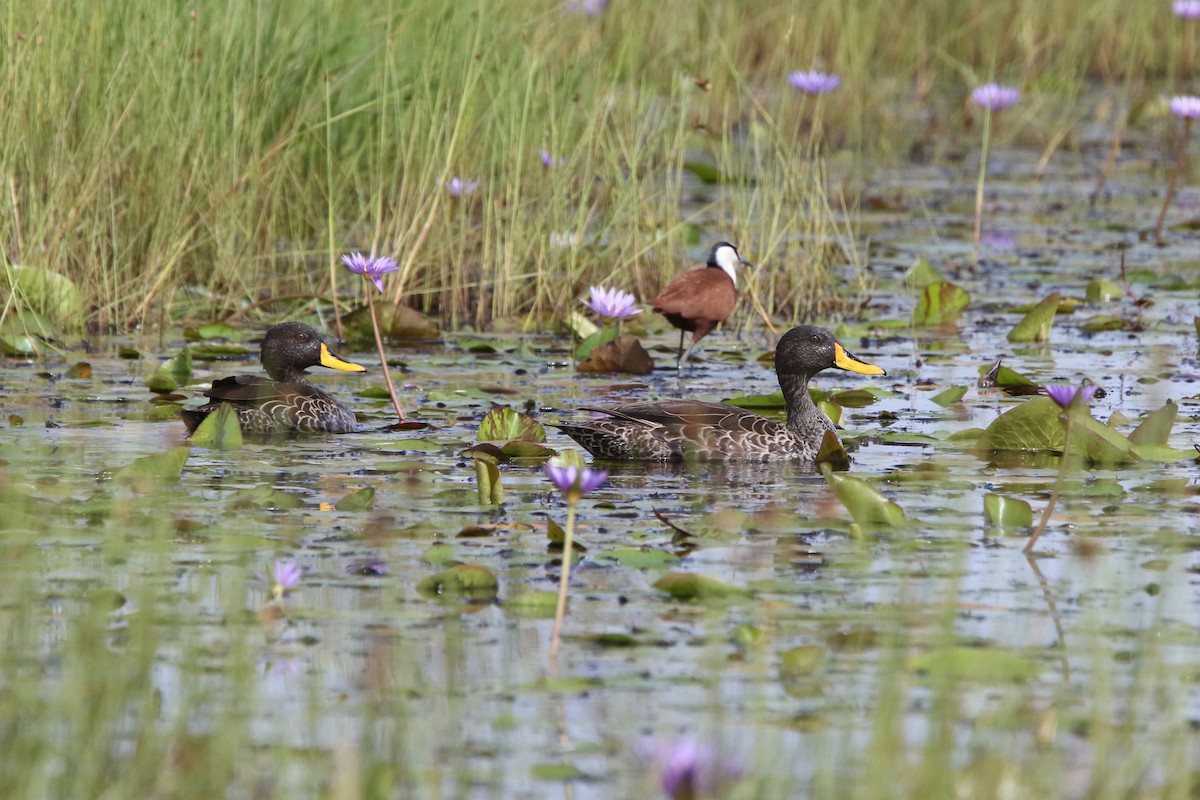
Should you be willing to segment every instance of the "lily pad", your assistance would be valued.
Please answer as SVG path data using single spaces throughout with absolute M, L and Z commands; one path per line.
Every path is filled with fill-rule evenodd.
M 244 336 L 242 332 L 224 323 L 209 323 L 192 328 L 185 328 L 183 332 L 184 338 L 190 341 L 196 341 L 216 339 L 222 339 L 233 342 L 240 342 Z
M 923 257 L 918 257 L 904 275 L 905 281 L 914 287 L 921 288 L 932 285 L 946 282 L 942 272 Z
M 477 483 L 478 497 L 481 505 L 499 504 L 503 502 L 504 496 L 501 474 L 497 465 L 488 459 L 477 458 L 474 463 Z
M 1121 299 L 1124 295 L 1122 288 L 1112 281 L 1105 279 L 1093 279 L 1086 285 L 1086 301 L 1093 304 L 1114 302 Z
M 976 681 L 985 683 L 1020 682 L 1029 680 L 1041 674 L 1043 668 L 1036 662 L 1001 648 L 980 648 L 957 646 L 952 646 L 913 655 L 909 663 L 912 669 L 935 678 L 959 681 Z
M 957 319 L 970 302 L 970 295 L 966 290 L 955 284 L 943 281 L 925 286 L 917 306 L 914 310 L 912 320 L 913 325 L 931 327 L 945 325 Z
M 1178 414 L 1178 406 L 1173 400 L 1168 400 L 1163 406 L 1149 414 L 1128 436 L 1129 441 L 1136 445 L 1168 445 L 1170 434 Z
M 654 363 L 652 358 L 637 338 L 629 335 L 621 335 L 610 341 L 596 346 L 590 350 L 586 358 L 582 358 L 577 365 L 577 370 L 581 373 L 619 373 L 645 375 L 653 371 Z
M 697 600 L 717 600 L 750 596 L 747 591 L 711 577 L 690 573 L 670 572 L 662 576 L 653 584 L 654 588 L 667 594 L 674 599 L 686 601 Z
M 574 356 L 577 361 L 582 361 L 588 357 L 594 350 L 602 345 L 608 344 L 618 337 L 619 329 L 615 326 L 606 326 L 595 333 L 581 340 L 575 350 Z
M 976 443 L 976 451 L 983 455 L 995 450 L 1061 450 L 1065 441 L 1065 426 L 1061 420 L 1062 410 L 1054 400 L 1044 397 L 1038 397 L 1023 403 L 1007 411 L 991 423 Z
M 333 505 L 336 510 L 346 512 L 361 512 L 371 510 L 374 506 L 376 491 L 374 487 L 363 487 L 344 496 Z
M 724 404 L 747 409 L 786 409 L 786 403 L 781 389 L 768 394 L 750 395 L 739 396 L 723 400 Z
M 189 438 L 189 443 L 193 445 L 218 450 L 236 450 L 243 447 L 243 435 L 235 409 L 230 403 L 219 403 L 215 411 L 208 414 Z
M 190 347 L 184 347 L 180 352 L 163 364 L 145 380 L 145 385 L 152 391 L 158 393 L 168 393 L 188 384 L 191 380 L 192 374 L 192 361 Z
M 64 275 L 48 269 L 17 265 L 13 265 L 7 275 L 6 286 L 18 300 L 21 308 L 43 315 L 58 325 L 78 328 L 83 322 L 85 308 L 82 296 L 73 282 Z
M 967 392 L 967 386 L 952 386 L 931 397 L 930 400 L 934 403 L 944 408 L 954 404 L 960 402 Z
M 821 464 L 821 471 L 835 496 L 847 509 L 855 523 L 867 527 L 893 527 L 904 526 L 907 522 L 903 509 L 865 481 L 846 475 L 835 474 L 827 464 Z
M 597 554 L 597 559 L 612 559 L 624 566 L 635 569 L 648 569 L 661 568 L 670 563 L 679 561 L 679 557 L 669 552 L 653 548 L 624 547 L 610 550 Z
M 1032 508 L 1029 503 L 1018 498 L 1012 498 L 993 493 L 989 493 L 984 496 L 984 505 L 985 519 L 989 525 L 1006 528 L 1027 528 L 1032 526 L 1033 520 Z
M 456 564 L 419 582 L 417 588 L 420 593 L 427 596 L 444 595 L 452 595 L 478 599 L 494 598 L 498 592 L 499 584 L 496 575 L 490 570 L 482 566 L 469 564 Z
M 529 415 L 506 406 L 498 405 L 489 410 L 480 423 L 476 441 L 485 442 L 520 440 L 538 443 L 543 443 L 547 440 L 544 427 Z
M 145 481 L 160 482 L 173 482 L 178 481 L 190 452 L 188 446 L 172 447 L 166 452 L 139 458 L 116 472 L 113 479 L 120 483 L 136 483 Z
M 1057 313 L 1061 296 L 1059 292 L 1053 292 L 1036 305 L 1010 332 L 1007 337 L 1010 342 L 1017 343 L 1025 343 L 1032 342 L 1041 343 L 1049 341 L 1051 328 Z

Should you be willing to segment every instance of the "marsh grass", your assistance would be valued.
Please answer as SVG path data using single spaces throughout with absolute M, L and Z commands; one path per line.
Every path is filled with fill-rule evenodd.
M 367 3 L 136 5 L 106 0 L 64 10 L 14 3 L 0 24 L 9 51 L 3 63 L 5 113 L 0 144 L 7 212 L 0 219 L 6 261 L 67 274 L 85 295 L 90 322 L 122 328 L 174 319 L 288 313 L 296 302 L 354 304 L 361 287 L 337 281 L 336 257 L 352 247 L 394 253 L 404 267 L 390 291 L 456 328 L 515 317 L 536 328 L 565 311 L 589 283 L 619 282 L 648 297 L 717 237 L 735 237 L 745 253 L 771 270 L 758 285 L 765 312 L 785 321 L 836 311 L 866 287 L 854 215 L 866 160 L 904 158 L 961 132 L 967 76 L 993 69 L 1067 105 L 1090 80 L 1115 84 L 1173 77 L 1182 47 L 1167 5 L 1152 12 L 1119 2 L 1018 3 L 1016 8 L 953 0 L 819 4 L 800 13 L 792 3 L 692 5 L 681 0 L 611 9 L 596 19 L 566 13 L 557 2 L 491 3 L 382 0 Z M 821 102 L 819 129 L 804 129 L 808 115 L 783 81 L 789 70 L 825 65 L 843 75 L 843 89 Z M 693 191 L 682 165 L 699 154 L 749 182 L 711 188 L 700 210 L 685 211 L 681 199 Z M 1052 154 L 1084 113 L 1074 108 L 1057 119 L 1028 120 L 1023 132 Z M 482 182 L 475 195 L 452 200 L 437 183 L 455 175 Z M 825 158 L 847 152 L 849 173 L 827 175 Z M 564 160 L 548 171 L 538 161 L 543 148 Z

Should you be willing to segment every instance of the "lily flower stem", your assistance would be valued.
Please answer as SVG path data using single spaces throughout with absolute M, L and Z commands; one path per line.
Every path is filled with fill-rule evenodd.
M 398 417 L 399 422 L 405 422 L 405 414 L 399 400 L 391 378 L 373 299 L 371 288 L 369 286 L 366 293 L 368 307 L 382 370 L 388 392 Z
M 564 537 L 562 556 L 562 566 L 560 576 L 560 584 L 556 607 L 555 617 L 550 650 L 551 659 L 556 659 L 561 639 L 561 629 L 564 618 L 569 580 L 572 562 L 573 540 L 573 532 L 575 521 L 576 501 L 568 500 L 567 518 Z
M 1023 550 L 1024 554 L 1030 554 L 1039 538 L 1046 527 L 1058 501 L 1068 464 L 1072 439 L 1072 423 L 1070 412 L 1067 410 L 1066 433 L 1063 451 L 1060 461 L 1060 467 L 1053 490 L 1037 526 L 1033 531 L 1029 540 Z
M 989 109 L 985 109 L 983 122 L 982 147 L 976 191 L 973 237 L 973 253 L 974 263 L 978 265 L 980 250 L 984 186 L 989 152 L 992 111 Z
M 1155 229 L 1154 238 L 1156 242 L 1161 242 L 1161 235 L 1168 209 L 1173 201 L 1176 193 L 1178 178 L 1185 166 L 1193 119 L 1185 116 L 1184 121 L 1185 126 L 1183 134 L 1180 139 L 1175 161 L 1168 178 L 1168 185 L 1163 205 L 1160 212 Z

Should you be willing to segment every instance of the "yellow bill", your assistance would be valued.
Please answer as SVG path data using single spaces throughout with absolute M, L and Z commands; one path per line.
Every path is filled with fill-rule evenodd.
M 365 372 L 366 368 L 360 365 L 346 361 L 330 351 L 323 341 L 320 346 L 320 364 L 331 369 L 348 372 Z
M 886 375 L 886 371 L 880 367 L 863 361 L 849 352 L 839 343 L 835 342 L 834 346 L 835 352 L 835 366 L 841 369 L 867 375 Z

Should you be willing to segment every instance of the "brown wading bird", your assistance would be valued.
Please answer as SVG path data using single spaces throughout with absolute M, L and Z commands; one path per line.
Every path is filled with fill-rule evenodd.
M 261 345 L 261 362 L 269 377 L 243 375 L 216 380 L 205 394 L 212 401 L 198 408 L 181 410 L 181 415 L 190 435 L 205 418 L 225 402 L 234 407 L 242 430 L 251 433 L 346 433 L 356 430 L 357 422 L 353 412 L 331 396 L 309 382 L 304 373 L 305 368 L 318 365 L 345 372 L 365 372 L 365 367 L 344 360 L 332 353 L 314 328 L 300 323 L 286 322 L 269 328 Z
M 827 330 L 804 325 L 790 330 L 777 342 L 775 367 L 788 412 L 785 426 L 731 405 L 681 400 L 632 404 L 606 408 L 583 408 L 608 416 L 579 423 L 554 425 L 599 459 L 672 461 L 688 459 L 709 460 L 793 460 L 814 462 L 828 436 L 840 445 L 832 422 L 815 406 L 808 392 L 809 381 L 817 372 L 833 367 L 867 375 L 886 375 L 885 371 L 850 354 Z
M 652 302 L 653 310 L 664 315 L 670 324 L 680 330 L 680 343 L 677 358 L 677 368 L 681 372 L 688 357 L 699 341 L 733 313 L 737 298 L 737 264 L 752 265 L 742 259 L 733 244 L 721 241 L 712 248 L 706 267 L 690 270 L 675 277 Z M 689 331 L 693 333 L 691 345 L 684 351 L 684 334 Z

